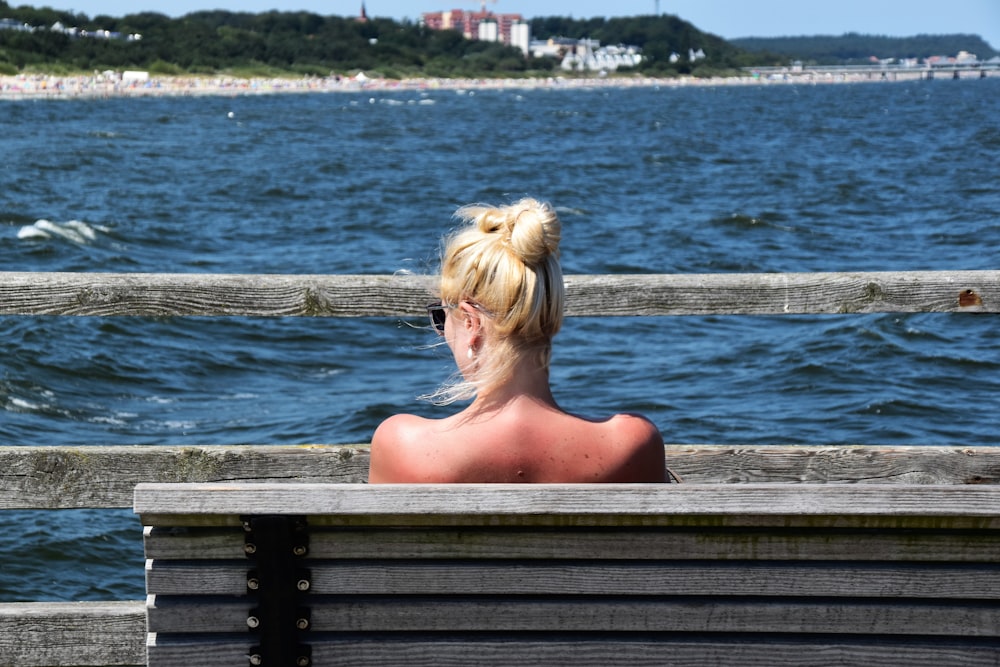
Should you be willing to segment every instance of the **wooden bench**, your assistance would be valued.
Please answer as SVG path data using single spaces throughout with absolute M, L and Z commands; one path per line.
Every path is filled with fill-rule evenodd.
M 134 507 L 146 529 L 148 665 L 516 665 L 828 665 L 832 664 L 997 665 L 1000 658 L 1000 487 L 890 484 L 843 485 L 817 484 L 543 485 L 153 484 L 136 486 Z

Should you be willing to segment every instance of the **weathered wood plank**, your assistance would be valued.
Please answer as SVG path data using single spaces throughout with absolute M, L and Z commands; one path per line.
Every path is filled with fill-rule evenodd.
M 146 525 L 200 525 L 217 517 L 220 523 L 230 522 L 241 514 L 315 514 L 333 522 L 362 518 L 367 524 L 420 525 L 424 523 L 465 525 L 558 526 L 564 525 L 645 526 L 662 525 L 769 526 L 926 528 L 932 522 L 937 529 L 1000 528 L 1000 486 L 760 484 L 730 485 L 702 484 L 665 484 L 413 485 L 380 485 L 318 484 L 268 485 L 248 484 L 141 484 L 136 487 L 134 508 Z
M 255 316 L 318 316 L 331 317 L 420 315 L 434 282 L 431 277 L 411 275 L 276 275 L 54 273 L 0 272 L 0 315 Z M 1000 271 L 914 271 L 839 273 L 586 275 L 566 276 L 567 316 L 678 315 L 713 314 L 807 314 L 896 312 L 1000 312 Z
M 952 564 L 853 563 L 810 565 L 805 563 L 680 561 L 557 561 L 415 562 L 409 559 L 398 561 L 307 561 L 310 574 L 310 595 L 375 595 L 398 596 L 427 595 L 610 595 L 812 597 L 893 597 L 1000 600 L 1000 564 L 989 567 L 963 567 Z M 146 563 L 146 593 L 162 595 L 185 595 L 197 590 L 202 595 L 237 596 L 247 594 L 247 560 L 205 563 L 152 560 Z
M 131 508 L 134 485 L 142 482 L 289 481 L 360 483 L 368 479 L 368 444 L 350 445 L 225 446 L 215 445 L 179 447 L 148 446 L 0 447 L 0 509 L 51 509 L 89 507 Z M 1000 484 L 1000 448 L 847 446 L 843 447 L 778 446 L 746 447 L 714 445 L 666 445 L 667 465 L 688 483 L 735 483 L 758 482 L 820 483 Z
M 904 640 L 881 638 L 868 641 L 854 637 L 842 639 L 832 636 L 806 644 L 784 637 L 701 637 L 686 635 L 611 637 L 604 635 L 569 636 L 547 640 L 523 636 L 428 635 L 418 639 L 411 636 L 375 635 L 365 637 L 318 635 L 310 640 L 314 663 L 326 667 L 383 667 L 387 665 L 406 665 L 410 667 L 464 667 L 473 663 L 480 667 L 540 666 L 553 667 L 603 667 L 621 663 L 624 655 L 630 667 L 772 667 L 777 664 L 795 667 L 828 667 L 832 665 L 865 665 L 869 667 L 939 667 L 946 664 L 967 667 L 996 667 L 1000 641 L 931 641 L 910 637 Z M 154 637 L 149 644 L 150 656 L 159 667 L 185 667 L 209 663 L 218 667 L 246 667 L 247 644 L 236 640 L 212 645 L 196 638 Z
M 113 602 L 33 602 L 0 604 L 0 664 L 22 667 L 65 666 L 145 665 L 146 659 L 144 641 L 146 629 L 145 602 L 137 600 Z
M 990 448 L 938 447 L 930 446 L 898 447 L 865 446 L 822 447 L 799 445 L 773 445 L 754 447 L 714 445 L 667 445 L 666 450 L 667 466 L 689 483 L 740 483 L 753 482 L 893 484 L 1000 484 L 1000 447 Z
M 568 315 L 621 315 L 828 314 L 891 312 L 997 312 L 1000 298 L 1000 271 L 959 271 L 952 272 L 783 273 L 763 274 L 663 274 L 566 277 Z
M 155 316 L 313 316 L 346 317 L 415 314 L 426 304 L 430 285 L 428 277 L 406 275 L 286 275 L 95 273 L 42 273 L 0 272 L 0 315 Z
M 879 600 L 832 603 L 823 600 L 686 597 L 602 597 L 578 600 L 535 596 L 510 597 L 482 596 L 434 597 L 407 597 L 326 596 L 310 598 L 310 629 L 314 632 L 578 632 L 815 633 L 866 635 L 889 635 L 993 637 L 1000 635 L 1000 606 L 991 603 L 978 605 L 945 601 Z M 188 598 L 151 596 L 147 606 L 149 632 L 163 633 L 196 633 L 212 627 L 212 632 L 233 633 L 247 630 L 247 603 L 237 598 Z
M 355 529 L 311 530 L 309 552 L 314 559 L 450 559 L 454 558 L 541 559 L 666 559 L 854 561 L 861 559 L 912 562 L 996 563 L 1000 558 L 1000 536 L 994 532 L 907 530 L 901 533 L 884 529 L 820 529 L 777 532 L 771 529 L 751 531 L 701 525 L 688 528 L 657 528 L 649 526 L 631 530 L 605 529 L 565 529 L 549 526 L 534 528 L 506 528 L 488 527 L 436 528 L 360 527 Z M 148 558 L 171 559 L 243 558 L 243 532 L 198 528 L 160 529 L 147 527 L 146 552 Z
M 329 446 L 319 445 L 281 446 L 247 445 L 243 446 L 168 447 L 162 446 L 0 447 L 0 509 L 131 508 L 135 484 L 145 481 L 280 481 L 365 482 L 368 474 L 368 446 L 344 445 Z

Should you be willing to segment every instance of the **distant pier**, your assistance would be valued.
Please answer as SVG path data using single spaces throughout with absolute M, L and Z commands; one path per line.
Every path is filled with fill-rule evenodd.
M 763 78 L 778 80 L 807 78 L 833 80 L 919 80 L 985 78 L 1000 76 L 1000 60 L 994 59 L 988 62 L 951 63 L 928 65 L 910 66 L 899 64 L 886 64 L 847 66 L 814 66 L 796 65 L 780 67 L 752 67 L 743 69 Z

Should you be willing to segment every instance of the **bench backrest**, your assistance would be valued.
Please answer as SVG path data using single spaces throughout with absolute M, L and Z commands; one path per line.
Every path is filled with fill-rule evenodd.
M 738 664 L 742 665 L 884 663 L 916 665 L 995 664 L 1000 646 L 1000 487 L 915 485 L 546 485 L 139 484 L 134 506 L 146 528 L 149 665 L 221 665 L 552 664 L 585 665 Z

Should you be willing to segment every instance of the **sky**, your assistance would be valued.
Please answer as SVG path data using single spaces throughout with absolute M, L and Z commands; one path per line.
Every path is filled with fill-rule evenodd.
M 771 0 L 486 0 L 487 9 L 500 13 L 518 13 L 527 18 L 542 16 L 564 16 L 580 18 L 661 14 L 672 14 L 692 23 L 699 29 L 725 38 L 812 35 L 840 35 L 848 32 L 893 36 L 966 33 L 980 35 L 996 50 L 1000 50 L 1000 0 Z M 418 20 L 420 13 L 461 8 L 475 10 L 481 6 L 481 0 L 43 0 L 7 0 L 9 5 L 49 6 L 85 14 L 92 17 L 102 14 L 117 16 L 144 11 L 154 11 L 175 17 L 194 11 L 216 9 L 257 13 L 274 9 L 285 11 L 305 10 L 322 15 L 356 16 L 364 2 L 368 16 Z

